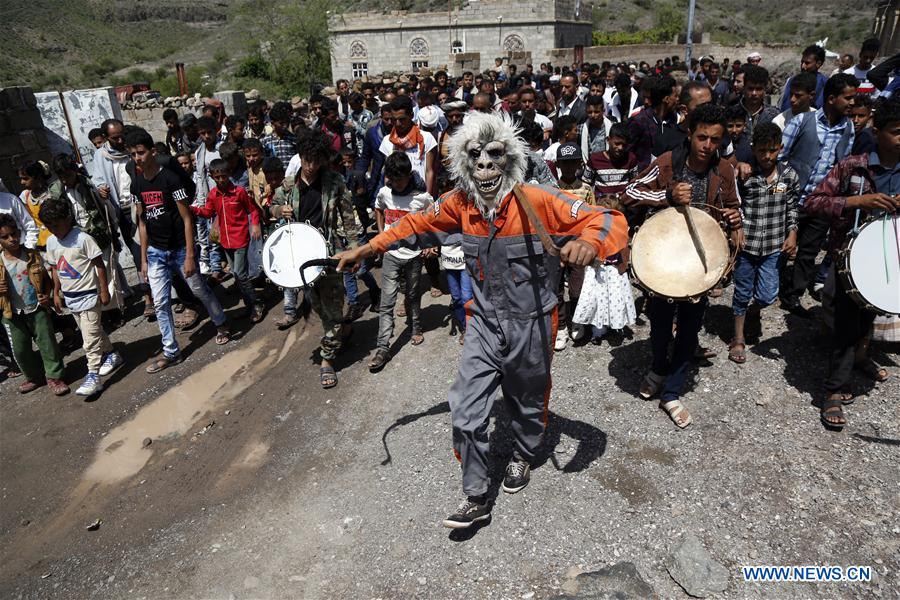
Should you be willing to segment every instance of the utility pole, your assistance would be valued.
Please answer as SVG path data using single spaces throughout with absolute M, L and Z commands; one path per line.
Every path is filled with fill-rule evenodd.
M 692 55 L 693 46 L 692 35 L 694 22 L 695 4 L 695 0 L 689 0 L 689 4 L 686 39 L 685 62 L 686 66 L 690 71 L 690 66 Z

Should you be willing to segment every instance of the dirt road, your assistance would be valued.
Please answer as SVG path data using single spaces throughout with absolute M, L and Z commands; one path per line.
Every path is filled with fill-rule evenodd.
M 695 423 L 681 432 L 651 403 L 634 396 L 649 357 L 646 322 L 634 327 L 634 338 L 614 345 L 571 347 L 556 356 L 547 446 L 528 488 L 516 496 L 499 495 L 491 524 L 459 536 L 439 526 L 460 499 L 459 469 L 450 451 L 449 409 L 445 400 L 460 348 L 444 323 L 446 299 L 425 300 L 426 343 L 414 348 L 402 327 L 393 361 L 380 374 L 368 374 L 363 360 L 374 344 L 377 320 L 370 312 L 356 324 L 352 348 L 342 357 L 339 387 L 321 391 L 312 359 L 320 331 L 317 321 L 279 333 L 268 320 L 223 349 L 211 343 L 211 324 L 182 337 L 190 353 L 186 362 L 154 377 L 143 372 L 143 363 L 159 342 L 155 324 L 135 321 L 112 334 L 128 360 L 99 398 L 87 403 L 72 395 L 58 400 L 44 391 L 19 397 L 15 380 L 0 383 L 0 537 L 0 596 L 7 598 L 546 598 L 575 592 L 578 572 L 627 560 L 660 597 L 687 597 L 666 571 L 666 559 L 681 534 L 692 533 L 732 575 L 722 597 L 899 597 L 900 582 L 900 385 L 897 377 L 878 386 L 857 378 L 858 401 L 847 410 L 850 425 L 840 434 L 824 432 L 812 405 L 824 372 L 826 342 L 815 323 L 787 317 L 775 307 L 765 313 L 763 340 L 740 367 L 725 360 L 724 341 L 730 321 L 727 296 L 711 306 L 702 342 L 721 351 L 711 364 L 700 366 L 686 400 Z M 868 583 L 744 583 L 741 565 L 871 565 L 875 577 Z M 495 493 L 511 446 L 499 402 L 493 435 Z M 897 372 L 895 349 L 875 347 L 874 356 Z M 69 373 L 83 373 L 84 357 L 71 355 Z M 237 295 L 227 292 L 225 305 L 236 312 Z

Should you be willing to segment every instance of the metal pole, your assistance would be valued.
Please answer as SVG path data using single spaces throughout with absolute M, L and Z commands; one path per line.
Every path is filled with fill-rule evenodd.
M 690 71 L 690 66 L 693 47 L 692 34 L 694 22 L 695 4 L 695 0 L 689 0 L 689 6 L 686 39 L 685 63 L 689 73 Z

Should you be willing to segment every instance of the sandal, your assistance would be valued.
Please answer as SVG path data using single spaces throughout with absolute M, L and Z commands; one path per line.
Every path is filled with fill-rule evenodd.
M 734 338 L 729 344 L 728 348 L 729 350 L 728 359 L 737 364 L 744 364 L 746 361 L 746 344 L 744 338 Z
M 661 401 L 659 405 L 669 416 L 672 420 L 679 428 L 683 429 L 693 422 L 691 416 L 684 405 L 680 400 L 676 399 L 666 402 Z
M 9 379 L 17 378 L 21 376 L 22 372 L 12 368 L 9 368 L 6 372 L 6 377 Z
M 390 359 L 390 355 L 388 350 L 381 348 L 377 350 L 368 364 L 368 368 L 371 373 L 376 373 L 383 369 L 386 364 Z
M 401 303 L 398 303 L 395 313 L 396 316 L 401 318 L 406 317 L 407 312 L 405 302 Z
M 424 341 L 424 335 L 421 333 L 413 333 L 411 337 L 411 344 L 415 346 L 421 345 Z
M 179 317 L 175 318 L 175 326 L 182 330 L 188 330 L 196 326 L 200 318 L 199 313 L 191 308 L 184 307 Z
M 151 304 L 146 304 L 143 313 L 143 317 L 148 319 L 155 318 L 156 315 L 154 306 Z
M 181 314 L 187 307 L 181 302 L 177 302 L 172 304 L 172 309 L 173 313 L 177 314 Z
M 250 316 L 250 321 L 255 324 L 260 322 L 264 317 L 264 307 L 260 304 L 254 304 L 251 309 Z
M 183 355 L 179 353 L 176 357 L 168 358 L 163 355 L 152 360 L 150 364 L 146 367 L 146 372 L 149 374 L 153 374 L 161 371 L 169 367 L 177 364 L 183 361 Z
M 876 364 L 872 359 L 867 358 L 854 364 L 854 368 L 858 370 L 871 379 L 876 382 L 884 382 L 890 378 L 890 374 L 888 370 Z
M 320 367 L 320 382 L 323 389 L 327 389 L 335 387 L 338 382 L 334 368 L 329 366 Z
M 222 326 L 217 328 L 217 332 L 215 338 L 215 343 L 218 345 L 223 345 L 227 344 L 230 340 L 230 329 L 226 326 Z
M 717 353 L 709 348 L 704 347 L 698 345 L 694 355 L 695 360 L 702 360 L 712 358 L 717 356 Z
M 844 402 L 844 394 L 837 393 L 829 395 L 822 403 L 820 409 L 820 419 L 823 425 L 828 429 L 841 430 L 847 423 L 843 413 L 842 406 Z M 829 420 L 829 417 L 833 419 L 837 419 L 837 421 Z
M 289 328 L 295 324 L 300 320 L 298 316 L 292 315 L 286 315 L 274 322 L 276 326 L 279 330 L 285 330 Z
M 656 395 L 665 379 L 665 377 L 657 374 L 652 371 L 650 371 L 645 377 L 642 382 L 639 391 L 640 396 L 645 399 L 650 399 Z

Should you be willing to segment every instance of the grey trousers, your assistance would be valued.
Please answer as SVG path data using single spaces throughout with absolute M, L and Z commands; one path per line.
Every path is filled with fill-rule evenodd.
M 464 493 L 468 496 L 478 496 L 486 493 L 489 486 L 488 461 L 489 418 L 497 388 L 501 389 L 511 421 L 511 426 L 518 453 L 528 461 L 532 461 L 543 437 L 548 417 L 548 403 L 551 386 L 551 360 L 557 325 L 557 312 L 555 308 L 551 313 L 532 320 L 496 322 L 477 315 L 469 316 L 457 379 L 449 392 L 454 450 L 462 464 Z
M 401 272 L 405 277 L 405 284 L 407 311 L 407 317 L 411 324 L 413 334 L 421 333 L 420 313 L 421 309 L 421 297 L 419 291 L 419 282 L 422 269 L 422 257 L 418 256 L 406 260 L 400 259 L 387 252 L 383 257 L 382 269 L 381 302 L 379 309 L 379 329 L 377 341 L 377 347 L 381 349 L 389 349 L 394 327 L 394 308 L 397 298 L 400 285 Z

